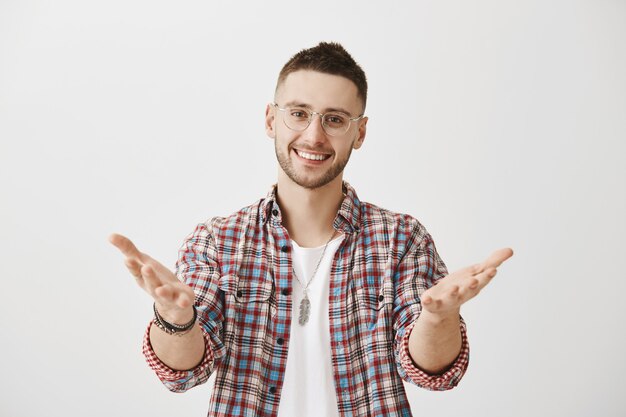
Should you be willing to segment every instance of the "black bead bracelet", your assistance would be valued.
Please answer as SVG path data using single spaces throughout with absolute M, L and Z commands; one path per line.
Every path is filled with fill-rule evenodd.
M 162 330 L 171 335 L 174 334 L 181 336 L 187 333 L 192 329 L 196 322 L 197 318 L 197 310 L 194 304 L 193 307 L 193 317 L 191 321 L 183 325 L 176 324 L 167 322 L 158 312 L 156 306 L 156 302 L 153 305 L 154 315 L 155 313 L 154 323 Z

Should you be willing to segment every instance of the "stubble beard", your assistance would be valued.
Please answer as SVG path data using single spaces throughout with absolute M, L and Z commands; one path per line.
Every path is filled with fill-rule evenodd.
M 350 146 L 349 151 L 345 158 L 334 163 L 319 177 L 308 180 L 299 175 L 296 171 L 291 160 L 290 154 L 285 155 L 278 147 L 279 140 L 276 137 L 275 142 L 275 153 L 280 166 L 283 171 L 293 182 L 306 189 L 313 190 L 325 186 L 336 178 L 342 173 L 350 158 L 352 150 L 352 146 Z

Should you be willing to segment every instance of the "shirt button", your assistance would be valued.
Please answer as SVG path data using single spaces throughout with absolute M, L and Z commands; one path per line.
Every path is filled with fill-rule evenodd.
M 278 345 L 283 345 L 284 343 L 284 339 L 282 338 L 278 338 L 277 341 Z
M 238 290 L 236 293 L 237 297 L 240 298 L 241 298 L 243 294 L 241 290 Z
M 380 302 L 382 302 L 384 300 L 384 296 L 383 295 L 379 295 L 378 300 Z
M 284 252 L 288 252 L 289 248 L 289 247 L 285 245 L 281 247 L 281 251 Z
M 272 394 L 275 394 L 276 392 L 276 387 L 273 386 L 269 388 L 269 392 Z
M 289 290 L 287 289 L 282 289 L 281 293 L 284 297 L 285 296 L 289 295 Z
M 272 211 L 272 215 L 277 216 L 278 214 L 278 210 L 274 209 Z

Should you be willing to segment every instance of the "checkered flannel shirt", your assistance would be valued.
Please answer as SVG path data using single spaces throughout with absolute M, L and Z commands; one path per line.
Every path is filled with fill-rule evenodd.
M 278 205 L 275 185 L 266 197 L 228 217 L 217 217 L 197 226 L 182 245 L 177 263 L 177 276 L 194 290 L 200 325 L 205 338 L 206 354 L 197 368 L 185 371 L 172 370 L 159 360 L 150 345 L 149 326 L 144 337 L 143 351 L 149 365 L 170 391 L 182 392 L 206 381 L 215 370 L 216 375 L 208 416 L 277 416 L 289 347 L 292 312 L 292 246 Z M 461 319 L 462 350 L 452 366 L 442 374 L 430 375 L 416 367 L 409 354 L 408 343 L 410 332 L 421 311 L 420 295 L 448 273 L 437 252 L 432 238 L 417 220 L 405 214 L 397 214 L 359 200 L 353 188 L 344 181 L 345 197 L 333 223 L 334 228 L 345 236 L 333 259 L 329 295 L 329 316 L 333 379 L 340 416 L 411 416 L 411 411 L 401 379 L 430 390 L 447 390 L 457 385 L 468 365 L 469 350 L 464 323 Z

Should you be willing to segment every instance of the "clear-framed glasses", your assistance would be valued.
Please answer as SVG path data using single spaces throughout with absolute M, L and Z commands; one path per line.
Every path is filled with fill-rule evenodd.
M 356 117 L 350 117 L 350 115 L 342 112 L 336 112 L 320 113 L 301 107 L 280 108 L 277 103 L 271 103 L 275 108 L 284 114 L 283 120 L 285 125 L 290 129 L 296 131 L 303 131 L 307 129 L 312 121 L 313 115 L 317 115 L 320 117 L 322 126 L 325 132 L 330 136 L 340 136 L 346 133 L 350 127 L 351 123 L 362 119 L 364 115 Z

